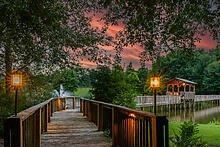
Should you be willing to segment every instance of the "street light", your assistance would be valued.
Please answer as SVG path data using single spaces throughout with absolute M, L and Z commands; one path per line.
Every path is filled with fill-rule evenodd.
M 11 75 L 10 76 L 10 82 L 11 88 L 15 90 L 15 116 L 17 116 L 17 112 L 18 96 L 18 90 L 22 88 L 24 86 L 25 82 L 24 74 L 20 71 L 12 71 Z
M 152 76 L 154 77 L 151 77 L 150 82 L 150 86 L 153 90 L 154 96 L 154 113 L 156 116 L 156 89 L 160 87 L 160 77 L 156 76 Z

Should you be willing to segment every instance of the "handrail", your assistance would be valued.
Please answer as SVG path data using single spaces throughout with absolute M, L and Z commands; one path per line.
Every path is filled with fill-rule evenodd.
M 78 97 L 66 97 L 62 98 L 52 98 L 44 102 L 27 109 L 19 113 L 17 117 L 13 116 L 6 119 L 4 126 L 4 146 L 7 147 L 13 146 L 20 147 L 40 147 L 41 138 L 41 134 L 47 131 L 47 126 L 50 121 L 50 118 L 54 112 L 66 109 L 66 99 L 72 99 L 73 105 L 73 110 L 76 106 L 76 99 L 80 99 L 80 110 L 88 119 L 90 121 L 96 124 L 99 130 L 109 129 L 112 137 L 112 146 L 142 146 L 159 147 L 161 146 L 168 147 L 169 143 L 168 136 L 168 120 L 163 116 L 155 116 L 154 114 L 135 110 L 125 107 L 107 103 L 82 98 Z
M 132 146 L 136 146 L 161 147 L 161 146 L 165 147 L 169 147 L 168 130 L 168 119 L 164 116 L 156 116 L 151 113 L 147 113 L 131 109 L 125 107 L 107 103 L 97 101 L 93 100 L 84 99 L 80 99 L 80 109 L 83 115 L 87 117 L 89 121 L 91 121 L 97 125 L 99 130 L 104 130 L 108 129 L 112 138 L 112 146 L 128 147 Z
M 115 107 L 119 109 L 128 111 L 133 113 L 140 114 L 146 117 L 154 117 L 155 115 L 154 114 L 149 112 L 145 112 L 133 109 L 123 106 L 112 104 L 99 101 L 97 101 L 89 99 L 90 102 L 94 102 L 95 103 L 100 104 L 111 107 Z M 83 100 L 87 100 L 88 102 L 88 99 L 82 98 L 81 99 Z
M 20 117 L 22 121 L 26 119 L 36 111 L 40 108 L 41 108 L 48 104 L 53 98 L 50 99 L 45 101 L 41 103 L 36 105 L 24 110 L 25 111 L 22 111 L 18 113 L 18 117 Z
M 52 98 L 50 99 L 45 101 L 39 104 L 22 111 L 16 116 L 12 116 L 6 119 L 4 125 L 4 146 L 7 147 L 15 146 L 16 147 L 40 147 L 41 137 L 42 132 L 47 132 L 47 126 L 50 121 L 50 117 L 51 117 L 53 112 L 59 111 L 65 109 L 64 104 L 65 106 L 65 99 L 57 98 Z

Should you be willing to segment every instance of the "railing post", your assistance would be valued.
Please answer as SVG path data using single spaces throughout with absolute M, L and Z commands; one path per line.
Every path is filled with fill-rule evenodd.
M 55 108 L 54 103 L 54 99 L 52 99 L 51 102 L 51 118 L 54 112 L 54 106 Z
M 73 97 L 72 100 L 73 104 L 72 102 L 73 108 L 74 109 L 75 109 L 75 105 L 76 101 L 75 102 L 75 97 Z
M 48 124 L 48 105 L 47 103 L 44 107 L 45 112 L 44 119 L 44 131 L 47 132 Z
M 156 130 L 157 126 L 157 120 L 156 116 L 154 117 L 152 117 L 151 120 L 151 147 L 157 147 L 157 140 L 158 142 L 157 137 L 157 128 Z
M 44 111 L 44 107 L 43 107 L 41 108 L 40 109 L 40 113 L 41 121 L 41 125 L 40 130 L 41 128 L 41 135 L 44 131 L 44 119 L 45 119 L 44 115 L 45 115 Z
M 119 125 L 118 123 L 119 123 L 118 113 L 117 108 L 112 107 L 112 146 L 118 146 L 119 144 L 119 133 L 118 129 Z
M 19 117 L 11 117 L 7 119 L 6 119 L 4 123 L 4 147 L 10 147 L 14 146 L 16 147 L 20 147 L 24 146 L 21 144 L 23 143 L 22 140 L 22 125 L 21 121 Z
M 151 126 L 152 137 L 151 144 L 152 142 L 151 146 L 154 147 L 159 147 L 164 146 L 162 147 L 167 147 L 169 146 L 168 125 L 168 121 L 165 116 L 154 116 L 156 117 L 152 117 L 151 122 L 151 124 L 152 128 Z
M 80 112 L 83 112 L 83 101 L 80 97 Z
M 83 100 L 83 116 L 87 116 L 87 109 L 86 100 Z
M 98 119 L 97 123 L 98 129 L 99 131 L 103 130 L 103 108 L 102 104 L 99 103 L 97 109 L 98 109 L 97 113 L 98 112 L 97 120 Z
M 88 105 L 88 120 L 91 121 L 92 121 L 92 117 L 91 106 L 91 102 L 89 101 L 87 101 Z
M 51 100 L 48 104 L 48 123 L 52 122 L 51 121 L 51 117 L 50 119 L 51 115 Z
M 37 141 L 36 147 L 40 147 L 41 145 L 41 110 L 40 108 L 37 112 L 36 117 L 36 132 L 37 130 L 36 135 L 36 143 Z

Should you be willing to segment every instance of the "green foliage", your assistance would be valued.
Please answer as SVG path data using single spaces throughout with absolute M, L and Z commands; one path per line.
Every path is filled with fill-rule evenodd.
M 94 80 L 92 83 L 92 88 L 93 86 L 92 93 L 96 100 L 112 103 L 129 107 L 134 108 L 136 104 L 135 104 L 134 100 L 135 98 L 138 94 L 138 87 L 139 81 L 138 74 L 135 72 L 130 70 L 126 72 L 124 72 L 122 68 L 118 66 L 115 66 L 112 70 L 107 67 L 99 67 L 97 71 L 94 74 Z
M 196 87 L 196 93 L 199 94 L 219 94 L 220 83 L 219 81 L 220 77 L 219 72 L 220 74 L 219 59 L 218 61 L 219 55 L 219 49 L 216 49 L 210 52 L 198 50 L 191 50 L 190 52 L 183 50 L 177 50 L 168 54 L 164 57 L 158 58 L 158 60 L 154 63 L 153 64 L 152 68 L 152 72 L 161 73 L 159 74 L 163 75 L 165 80 L 168 80 L 172 78 L 177 77 L 183 78 L 194 81 L 194 82 L 198 83 Z
M 213 120 L 209 122 L 209 124 L 220 125 L 220 121 L 215 118 Z
M 146 84 L 148 73 L 148 69 L 144 67 L 140 68 L 138 70 L 138 75 L 140 82 L 139 87 L 138 85 L 139 89 L 139 93 L 142 94 L 144 93 L 146 88 Z
M 86 98 L 90 98 L 91 96 L 91 92 L 90 94 L 91 88 L 81 87 L 77 88 L 77 89 L 74 93 L 75 96 L 78 96 Z
M 113 69 L 113 81 L 115 81 L 114 84 L 116 95 L 114 99 L 113 98 L 113 103 L 119 105 L 121 105 L 132 108 L 135 108 L 136 104 L 135 102 L 135 98 L 139 93 L 138 94 L 138 89 L 139 79 L 137 73 L 131 70 L 126 71 L 128 72 L 123 72 L 123 70 L 119 69 L 115 68 L 117 69 Z
M 109 68 L 105 66 L 102 66 L 97 68 L 97 71 L 94 71 L 92 74 L 93 81 L 91 82 L 92 88 L 92 90 L 91 91 L 95 98 L 95 100 L 100 101 L 106 102 L 108 103 L 112 103 L 112 97 L 113 93 L 112 90 L 113 86 L 113 82 L 111 78 L 111 72 L 110 68 Z
M 214 94 L 212 93 L 219 94 L 220 94 L 220 60 L 218 61 L 214 61 L 207 65 L 206 69 L 205 67 L 203 82 L 202 84 L 205 85 L 204 91 L 208 91 L 209 94 Z
M 31 1 L 24 0 L 18 1 L 0 1 L 0 10 L 1 14 L 0 19 L 0 33 L 1 31 L 0 40 L 0 75 L 7 76 L 15 69 L 22 70 L 31 75 L 50 75 L 55 71 L 64 68 L 76 66 L 82 58 L 87 58 L 93 61 L 98 60 L 97 63 L 105 61 L 106 60 L 100 60 L 106 57 L 103 52 L 98 46 L 99 43 L 105 44 L 110 42 L 110 39 L 102 32 L 91 27 L 89 16 L 85 15 L 90 5 L 86 0 L 83 4 L 80 0 L 68 1 L 57 0 Z M 8 95 L 9 84 L 6 84 L 6 92 Z
M 52 75 L 51 80 L 52 78 L 53 89 L 55 89 L 59 91 L 60 87 L 61 83 L 65 89 L 66 90 L 72 92 L 73 92 L 77 89 L 78 85 L 78 81 L 79 82 L 77 78 L 76 72 L 72 69 L 65 69 L 57 71 Z
M 174 143 L 176 147 L 206 147 L 207 145 L 202 141 L 200 136 L 198 135 L 199 131 L 198 129 L 198 125 L 190 121 L 188 122 L 184 122 L 180 127 L 179 134 L 174 133 L 174 137 L 171 137 L 172 144 L 173 143 Z
M 90 74 L 91 74 L 93 69 L 89 69 L 80 67 L 81 68 L 75 68 L 75 70 L 77 74 L 78 83 L 78 87 L 91 87 L 91 79 L 92 81 Z
M 157 0 L 140 1 L 136 0 L 124 0 L 120 1 L 108 0 L 100 0 L 100 3 L 106 7 L 106 14 L 103 18 L 109 23 L 109 22 L 114 24 L 118 22 L 123 22 L 125 25 L 124 29 L 117 34 L 118 40 L 116 48 L 117 54 L 118 54 L 123 50 L 123 46 L 127 46 L 136 44 L 140 45 L 144 47 L 144 49 L 140 55 L 141 59 L 141 64 L 146 66 L 148 59 L 156 59 L 160 56 L 164 54 L 179 48 L 189 49 L 193 47 L 195 42 L 200 39 L 202 35 L 208 32 L 212 32 L 212 37 L 219 41 L 219 22 L 220 4 L 216 1 L 211 2 L 207 0 L 194 1 L 190 0 L 181 1 Z M 116 56 L 120 59 L 120 54 Z

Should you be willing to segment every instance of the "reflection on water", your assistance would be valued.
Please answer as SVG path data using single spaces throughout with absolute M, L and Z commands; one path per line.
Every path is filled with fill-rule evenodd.
M 220 121 L 220 106 L 218 105 L 211 105 L 211 106 L 206 104 L 206 106 L 204 107 L 200 107 L 196 106 L 195 108 L 184 109 L 186 110 L 179 109 L 175 107 L 169 109 L 168 107 L 161 107 L 157 108 L 157 115 L 163 115 L 167 116 L 170 121 L 183 121 L 190 120 L 194 122 L 201 123 L 208 123 L 214 120 L 216 121 Z M 152 108 L 146 108 L 143 110 L 148 111 L 152 111 Z

